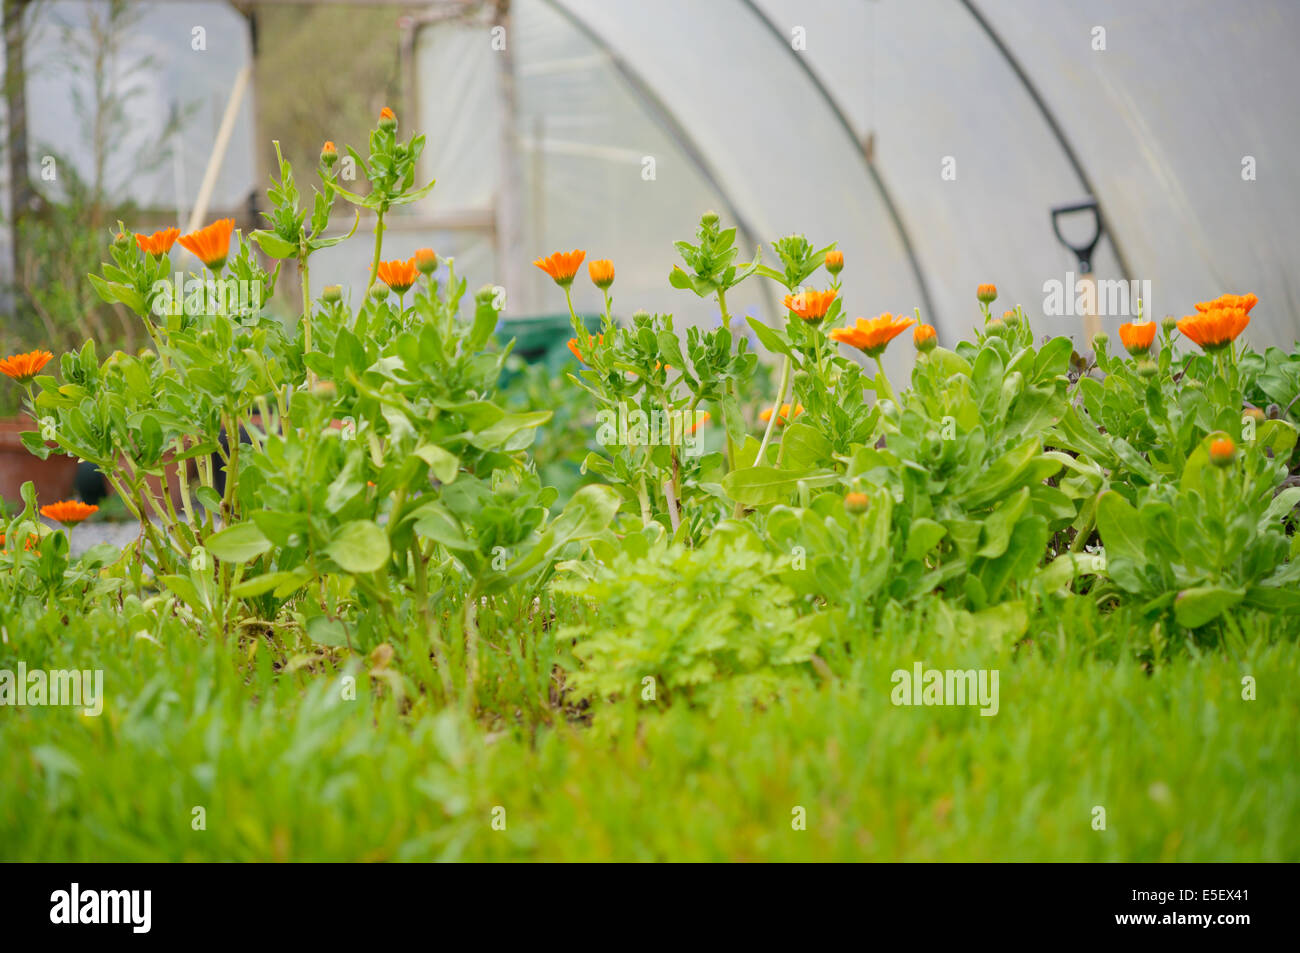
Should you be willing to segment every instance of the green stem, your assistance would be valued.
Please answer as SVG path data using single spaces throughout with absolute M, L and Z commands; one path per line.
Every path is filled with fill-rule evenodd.
M 366 290 L 367 294 L 376 281 L 382 246 L 382 242 L 384 231 L 384 221 L 385 209 L 381 206 L 377 211 L 377 221 L 375 233 L 375 239 L 370 276 Z
M 894 392 L 888 381 L 881 354 L 877 354 L 874 358 L 879 369 L 879 373 L 877 379 L 877 401 L 884 399 L 888 399 L 896 404 L 897 402 Z
M 755 461 L 756 465 L 763 465 L 765 460 L 765 452 L 769 444 L 781 410 L 792 369 L 792 358 L 787 354 L 783 360 L 780 382 L 770 417 Z

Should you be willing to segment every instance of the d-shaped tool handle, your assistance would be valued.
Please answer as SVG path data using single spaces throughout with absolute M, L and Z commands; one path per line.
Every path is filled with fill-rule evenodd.
M 1058 206 L 1051 209 L 1052 225 L 1058 240 L 1075 254 L 1080 272 L 1086 274 L 1093 270 L 1091 265 L 1092 255 L 1102 236 L 1102 224 L 1097 201 L 1091 197 L 1080 202 Z M 1081 212 L 1091 212 L 1093 221 L 1092 238 L 1086 244 L 1074 245 L 1061 234 L 1060 221 L 1061 217 Z

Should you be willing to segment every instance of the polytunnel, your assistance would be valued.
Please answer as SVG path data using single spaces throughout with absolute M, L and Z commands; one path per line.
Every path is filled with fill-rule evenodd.
M 1300 286 L 1289 258 L 1300 244 L 1300 172 L 1292 97 L 1300 69 L 1286 47 L 1300 31 L 1300 6 L 1283 0 L 1135 4 L 1109 0 L 1084 5 L 1005 0 L 512 0 L 502 51 L 481 23 L 435 23 L 418 32 L 419 125 L 431 131 L 427 170 L 440 178 L 432 203 L 458 208 L 513 203 L 516 211 L 492 218 L 496 229 L 448 235 L 508 288 L 510 314 L 555 309 L 554 289 L 525 263 L 538 253 L 577 246 L 617 262 L 616 304 L 622 312 L 642 307 L 700 321 L 706 308 L 666 284 L 676 238 L 689 238 L 701 211 L 711 206 L 736 223 L 747 252 L 796 230 L 819 245 L 837 240 L 845 253 L 844 296 L 851 315 L 919 309 L 949 339 L 970 331 L 978 282 L 994 281 L 1002 292 L 998 308 L 1020 302 L 1043 332 L 1077 334 L 1083 326 L 1075 308 L 1053 315 L 1047 291 L 1078 278 L 1080 262 L 1053 232 L 1052 208 L 1095 198 L 1103 232 L 1090 264 L 1100 282 L 1101 328 L 1112 331 L 1136 309 L 1105 294 L 1123 280 L 1149 316 L 1180 315 L 1219 293 L 1254 291 L 1262 300 L 1248 335 L 1256 345 L 1290 343 L 1300 320 Z M 772 320 L 774 300 L 751 280 L 740 303 Z M 1087 212 L 1062 217 L 1063 237 L 1084 244 L 1093 221 Z M 503 68 L 510 72 L 515 96 L 501 97 Z

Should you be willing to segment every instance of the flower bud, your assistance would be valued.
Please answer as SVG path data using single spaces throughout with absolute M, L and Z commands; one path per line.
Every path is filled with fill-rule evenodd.
M 991 304 L 998 296 L 997 287 L 993 284 L 980 284 L 977 288 L 977 299 L 984 304 Z
M 369 292 L 370 297 L 377 301 L 381 301 L 385 300 L 389 293 L 389 288 L 383 282 L 377 281 L 370 287 Z
M 826 253 L 824 263 L 828 272 L 833 275 L 837 275 L 841 272 L 844 262 L 843 252 L 838 249 L 834 249 Z
M 321 162 L 329 168 L 337 161 L 338 157 L 337 149 L 333 141 L 326 141 L 322 147 L 320 158 Z
M 1223 437 L 1213 441 L 1209 448 L 1209 456 L 1212 463 L 1217 467 L 1225 467 L 1231 463 L 1235 455 L 1236 448 L 1234 443 L 1229 437 Z
M 718 224 L 719 219 L 718 212 L 711 210 L 704 213 L 701 219 L 702 224 L 706 226 L 714 226 Z
M 336 303 L 342 300 L 342 290 L 340 285 L 326 285 L 322 292 L 322 300 L 328 303 Z
M 1153 361 L 1147 360 L 1143 360 L 1137 366 L 1137 370 L 1140 376 L 1148 380 L 1154 378 L 1158 372 L 1158 367 Z
M 869 498 L 865 493 L 857 492 L 847 493 L 844 499 L 845 503 L 845 507 L 848 512 L 855 515 L 859 515 L 866 512 L 869 507 Z
M 934 349 L 937 344 L 937 332 L 933 326 L 926 324 L 919 324 L 915 329 L 913 333 L 914 345 L 919 352 L 926 353 Z
M 397 126 L 397 119 L 394 112 L 388 107 L 383 107 L 380 113 L 378 122 L 379 128 L 390 132 L 395 130 Z
M 436 271 L 439 261 L 438 257 L 432 249 L 427 248 L 417 249 L 414 255 L 416 266 L 420 273 L 427 276 L 432 274 Z

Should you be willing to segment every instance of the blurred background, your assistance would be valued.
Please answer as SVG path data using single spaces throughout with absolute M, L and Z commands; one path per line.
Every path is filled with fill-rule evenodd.
M 385 104 L 398 112 L 402 134 L 426 134 L 422 175 L 439 179 L 431 198 L 391 218 L 385 258 L 430 245 L 478 285 L 502 285 L 509 319 L 562 311 L 562 299 L 531 259 L 561 248 L 616 262 L 615 309 L 676 312 L 680 324 L 716 322 L 716 307 L 668 286 L 674 239 L 691 237 L 701 212 L 712 207 L 739 228 L 742 255 L 796 230 L 820 246 L 837 240 L 846 256 L 843 293 L 851 316 L 920 309 L 945 344 L 969 332 L 976 318 L 975 285 L 996 282 L 1000 309 L 1021 303 L 1042 332 L 1082 335 L 1077 314 L 1043 315 L 1047 288 L 1089 268 L 1100 281 L 1138 281 L 1148 316 L 1181 315 L 1222 291 L 1259 294 L 1248 338 L 1257 346 L 1291 344 L 1300 326 L 1300 164 L 1294 94 L 1300 87 L 1300 4 L 1292 0 L 1101 0 L 1065 4 L 1023 0 L 418 0 L 403 2 L 4 0 L 3 225 L 0 229 L 0 351 L 73 345 L 89 336 L 110 347 L 142 344 L 129 319 L 93 298 L 83 277 L 99 263 L 119 217 L 136 232 L 233 216 L 245 232 L 259 225 L 277 138 L 307 190 L 324 139 L 365 151 L 365 134 Z M 371 247 L 364 218 L 357 237 L 312 262 L 360 294 Z M 775 288 L 751 279 L 733 297 L 732 310 L 777 320 Z M 578 309 L 596 309 L 598 294 L 584 279 L 575 284 Z M 906 365 L 911 348 L 893 348 L 889 359 Z M 1062 217 L 1054 230 L 1052 209 L 1085 204 Z M 1109 332 L 1130 314 L 1102 314 Z

